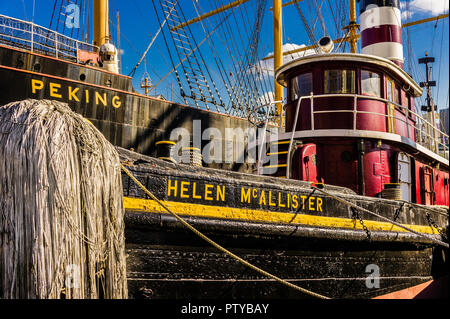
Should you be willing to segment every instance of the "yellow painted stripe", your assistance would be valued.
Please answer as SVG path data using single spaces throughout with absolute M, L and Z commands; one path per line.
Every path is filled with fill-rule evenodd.
M 263 168 L 267 168 L 282 167 L 287 167 L 287 164 L 279 164 L 275 165 L 263 166 Z
M 159 141 L 154 144 L 156 145 L 165 144 L 176 145 L 176 143 L 172 141 Z
M 291 142 L 288 140 L 286 141 L 280 141 L 272 143 L 273 144 L 279 145 L 280 144 L 288 144 Z
M 288 154 L 288 151 L 283 151 L 281 152 L 267 153 L 267 156 L 275 155 Z
M 292 224 L 292 223 L 310 226 L 333 228 L 363 229 L 360 222 L 347 218 L 330 217 L 288 213 L 272 212 L 261 210 L 208 205 L 167 201 L 161 201 L 179 215 L 201 217 L 242 220 L 263 222 Z M 152 200 L 137 198 L 124 197 L 124 205 L 126 210 L 139 211 L 151 213 L 167 213 L 156 201 Z M 374 231 L 382 231 L 407 232 L 407 230 L 391 224 L 387 222 L 364 220 L 364 223 L 369 230 Z M 415 231 L 428 234 L 438 234 L 437 230 L 429 226 L 415 225 L 403 225 Z

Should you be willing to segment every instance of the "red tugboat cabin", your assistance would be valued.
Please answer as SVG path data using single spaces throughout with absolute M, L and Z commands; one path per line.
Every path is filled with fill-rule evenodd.
M 310 181 L 321 182 L 350 188 L 362 195 L 383 197 L 430 205 L 449 205 L 448 137 L 415 111 L 414 98 L 422 95 L 422 90 L 404 70 L 388 59 L 372 55 L 340 53 L 336 54 L 317 54 L 298 59 L 284 65 L 277 70 L 276 77 L 278 82 L 287 88 L 287 103 L 285 107 L 285 132 L 278 139 L 297 141 L 290 144 L 288 172 L 279 169 L 275 175 Z

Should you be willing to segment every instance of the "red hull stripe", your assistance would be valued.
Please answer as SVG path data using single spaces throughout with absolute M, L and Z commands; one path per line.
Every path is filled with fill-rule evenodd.
M 366 29 L 361 32 L 361 47 L 365 47 L 372 44 L 383 42 L 396 42 L 402 44 L 402 38 L 401 27 L 394 25 L 379 25 L 381 26 Z

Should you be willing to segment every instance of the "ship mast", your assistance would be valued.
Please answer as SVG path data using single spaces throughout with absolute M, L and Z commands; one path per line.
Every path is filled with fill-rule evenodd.
M 273 26 L 274 48 L 274 76 L 276 70 L 283 64 L 282 41 L 282 0 L 273 0 Z M 275 88 L 274 86 L 275 96 L 275 101 L 283 101 L 283 86 L 277 83 L 276 79 L 274 80 Z M 277 118 L 282 119 L 282 108 L 283 102 L 278 102 L 280 103 L 276 103 L 276 114 Z M 278 124 L 282 127 L 282 120 L 280 120 Z
M 350 42 L 350 52 L 353 53 L 357 53 L 357 43 L 359 36 L 357 33 L 357 30 L 359 26 L 356 22 L 356 1 L 354 0 L 349 0 L 349 25 L 346 26 L 342 29 L 349 30 L 349 36 L 347 39 L 348 42 Z
M 356 29 L 357 31 L 358 26 L 356 23 L 356 5 L 355 0 L 351 0 L 349 1 L 350 9 L 350 18 L 349 27 L 348 25 L 350 32 L 350 45 L 351 53 L 357 53 L 357 43 L 358 39 Z
M 109 40 L 108 13 L 108 0 L 94 0 L 93 3 L 93 44 L 99 47 L 105 43 Z

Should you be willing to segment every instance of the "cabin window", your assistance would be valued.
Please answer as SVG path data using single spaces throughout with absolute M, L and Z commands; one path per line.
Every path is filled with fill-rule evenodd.
M 311 94 L 312 90 L 312 73 L 305 73 L 299 75 L 295 77 L 291 80 L 291 100 L 295 100 L 299 98 L 301 96 L 308 96 Z
M 324 94 L 333 94 L 338 93 L 351 94 L 355 93 L 355 71 L 351 70 L 326 70 L 324 76 Z
M 414 111 L 413 104 L 413 102 L 412 98 L 410 94 L 406 94 L 406 102 L 407 106 L 410 111 Z
M 366 95 L 374 96 L 377 97 L 381 97 L 381 86 L 380 75 L 376 73 L 369 71 L 365 70 L 361 70 L 361 94 Z
M 399 104 L 399 96 L 397 88 L 393 80 L 388 77 L 386 77 L 386 98 L 390 103 L 387 104 L 387 113 L 386 111 L 387 119 L 387 124 L 388 132 L 390 133 L 394 133 L 394 135 L 396 130 L 395 123 L 395 109 L 400 107 L 395 104 Z
M 387 100 L 393 102 L 397 104 L 400 104 L 400 98 L 399 89 L 395 84 L 395 83 L 392 79 L 388 78 L 387 79 L 387 96 Z

